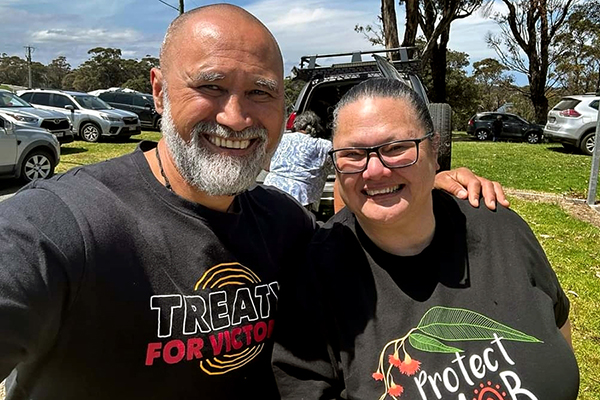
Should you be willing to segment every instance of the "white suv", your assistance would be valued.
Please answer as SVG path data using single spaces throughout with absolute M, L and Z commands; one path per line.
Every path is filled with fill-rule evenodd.
M 16 118 L 10 113 L 0 113 L 0 177 L 20 178 L 28 182 L 35 179 L 49 178 L 53 175 L 56 166 L 60 160 L 60 145 L 58 139 L 52 134 L 48 130 L 26 124 Z
M 548 113 L 548 119 L 544 129 L 544 136 L 551 141 L 562 143 L 565 148 L 578 149 L 583 153 L 588 155 L 592 155 L 595 145 L 595 133 L 598 116 L 598 112 L 600 101 L 600 94 L 587 94 L 585 95 L 575 95 L 563 97 L 559 103 Z
M 92 142 L 97 142 L 101 136 L 126 138 L 142 133 L 138 116 L 134 113 L 113 108 L 97 97 L 86 93 L 55 90 L 34 89 L 16 92 L 21 98 L 41 108 L 60 111 L 70 119 L 73 126 L 73 131 L 85 141 Z
M 74 138 L 70 121 L 60 112 L 35 108 L 30 104 L 10 91 L 0 89 L 0 113 L 6 114 L 18 121 L 24 125 L 46 129 L 57 137 L 60 143 L 67 143 L 72 142 Z

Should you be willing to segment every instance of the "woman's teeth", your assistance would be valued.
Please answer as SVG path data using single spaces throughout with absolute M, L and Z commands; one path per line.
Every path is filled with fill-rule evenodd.
M 396 191 L 400 189 L 401 185 L 397 185 L 391 187 L 379 189 L 371 190 L 366 190 L 367 195 L 372 196 L 382 194 L 388 194 Z
M 235 149 L 245 149 L 250 146 L 251 140 L 239 140 L 223 139 L 219 137 L 213 136 L 208 136 L 208 140 L 214 145 L 218 147 L 224 148 Z

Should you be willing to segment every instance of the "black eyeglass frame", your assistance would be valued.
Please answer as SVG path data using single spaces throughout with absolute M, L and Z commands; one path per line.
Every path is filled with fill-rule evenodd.
M 415 164 L 419 160 L 420 143 L 428 139 L 430 139 L 434 136 L 434 132 L 430 131 L 420 138 L 399 140 L 388 142 L 372 147 L 347 147 L 331 150 L 327 153 L 331 158 L 336 171 L 341 174 L 355 174 L 364 172 L 367 169 L 370 158 L 369 157 L 371 153 L 376 153 L 381 163 L 388 169 L 395 169 L 408 167 Z M 397 166 L 390 166 L 384 161 L 380 151 L 381 148 L 392 144 L 401 143 L 405 143 L 408 142 L 414 142 L 417 150 L 415 160 L 409 164 Z M 366 151 L 366 162 L 364 167 L 358 171 L 341 171 L 338 167 L 334 157 L 334 153 L 344 150 L 362 150 Z

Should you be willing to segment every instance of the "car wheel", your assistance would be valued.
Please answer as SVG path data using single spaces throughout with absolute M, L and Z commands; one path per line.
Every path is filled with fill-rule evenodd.
M 54 173 L 55 165 L 52 157 L 47 154 L 49 153 L 42 151 L 34 151 L 25 157 L 22 167 L 21 177 L 24 181 L 29 182 L 36 179 L 43 179 L 50 178 Z
M 530 144 L 535 144 L 540 143 L 541 139 L 540 134 L 536 132 L 532 131 L 531 131 L 527 133 L 525 137 L 526 141 Z
M 438 154 L 438 162 L 440 166 L 440 170 L 449 170 L 451 167 L 451 155 L 452 133 L 452 111 L 450 105 L 443 103 L 433 103 L 429 105 L 429 109 L 433 124 L 434 131 L 438 132 L 440 136 L 440 144 Z
M 588 155 L 592 155 L 594 151 L 595 143 L 595 132 L 591 132 L 587 134 L 586 134 L 583 138 L 580 145 L 580 149 L 582 153 Z
M 94 124 L 89 122 L 84 124 L 81 128 L 80 135 L 83 140 L 87 142 L 96 142 L 99 140 L 100 136 L 100 129 Z
M 483 141 L 488 140 L 489 138 L 489 132 L 485 130 L 481 129 L 477 131 L 475 135 L 478 140 Z
M 155 122 L 154 126 L 156 130 L 160 131 L 161 130 L 162 122 L 162 117 L 158 117 L 155 121 Z

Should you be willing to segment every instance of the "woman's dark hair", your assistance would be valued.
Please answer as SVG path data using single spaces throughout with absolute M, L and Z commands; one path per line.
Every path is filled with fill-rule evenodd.
M 311 111 L 306 111 L 296 117 L 294 121 L 293 127 L 293 131 L 302 131 L 308 134 L 313 137 L 321 137 L 325 131 L 321 125 L 321 119 L 315 112 Z
M 415 112 L 419 122 L 426 133 L 434 131 L 433 123 L 430 115 L 428 106 L 422 98 L 406 84 L 396 79 L 376 78 L 372 78 L 361 83 L 351 88 L 340 100 L 336 106 L 333 115 L 333 135 L 335 136 L 338 126 L 339 113 L 342 108 L 361 99 L 368 98 L 389 98 L 403 100 L 409 103 Z M 439 141 L 437 133 L 432 141 L 434 150 L 437 151 Z

